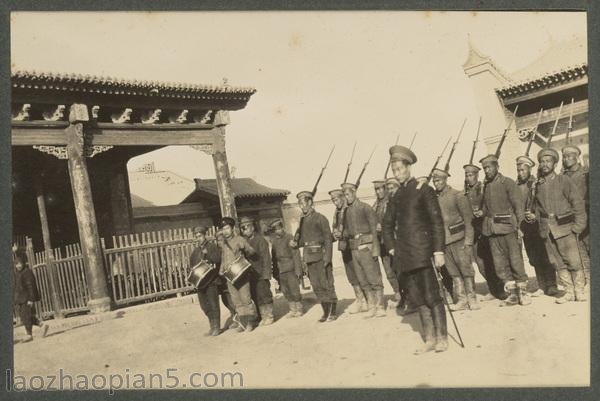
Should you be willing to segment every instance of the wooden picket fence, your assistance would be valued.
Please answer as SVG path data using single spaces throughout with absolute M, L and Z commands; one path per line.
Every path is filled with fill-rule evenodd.
M 192 291 L 193 287 L 187 283 L 186 278 L 189 272 L 189 258 L 196 244 L 192 229 L 172 229 L 161 231 L 113 236 L 113 247 L 107 249 L 103 238 L 101 242 L 107 279 L 113 302 L 117 306 L 124 306 L 144 301 L 149 302 L 173 295 Z M 88 311 L 87 304 L 89 297 L 82 251 L 79 243 L 60 248 L 53 249 L 54 263 L 58 278 L 57 289 L 62 307 L 61 311 L 64 315 Z M 39 317 L 46 318 L 54 315 L 49 273 L 46 252 L 34 252 L 31 238 L 26 238 L 26 254 L 28 262 L 34 273 L 41 295 L 41 301 L 36 303 L 36 309 Z M 211 227 L 206 235 L 210 238 L 214 238 L 216 228 Z

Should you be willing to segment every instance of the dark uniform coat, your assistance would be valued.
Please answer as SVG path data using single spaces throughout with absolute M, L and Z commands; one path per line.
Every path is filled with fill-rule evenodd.
M 305 263 L 311 263 L 321 261 L 326 265 L 330 264 L 332 260 L 332 235 L 327 218 L 323 215 L 312 209 L 308 214 L 302 217 L 301 224 L 300 237 L 298 247 L 304 247 L 303 256 Z
M 515 232 L 524 218 L 524 214 L 523 201 L 519 190 L 514 180 L 497 173 L 496 177 L 485 184 L 484 188 L 483 213 L 484 211 L 482 231 L 483 235 L 488 236 L 496 234 L 507 234 Z
M 401 186 L 389 201 L 383 223 L 383 232 L 384 242 L 387 249 L 394 249 L 395 255 L 394 260 L 396 271 L 403 273 L 426 267 L 431 266 L 431 258 L 434 252 L 443 252 L 445 244 L 445 236 L 443 219 L 437 197 L 433 189 L 427 185 L 419 186 L 414 178 L 410 178 L 406 183 Z
M 271 238 L 272 246 L 272 262 L 274 271 L 281 273 L 295 272 L 297 276 L 301 275 L 303 270 L 299 252 L 297 249 L 293 249 L 289 244 L 293 238 L 291 234 L 285 233 L 280 237 L 274 234 Z
M 41 299 L 39 290 L 32 270 L 28 267 L 24 267 L 21 271 L 14 269 L 14 289 L 13 291 L 15 304 L 23 304 L 29 301 L 34 302 L 38 301 Z
M 190 267 L 192 267 L 199 263 L 200 261 L 205 260 L 210 264 L 214 265 L 219 268 L 221 261 L 221 250 L 214 242 L 206 241 L 204 243 L 195 248 L 190 256 Z
M 252 267 L 261 279 L 266 280 L 270 280 L 272 276 L 271 254 L 270 254 L 268 242 L 263 236 L 255 232 L 251 238 L 246 238 L 251 247 L 255 250 L 255 254 L 248 257 L 248 261 L 252 264 Z
M 468 200 L 464 194 L 447 185 L 442 191 L 438 193 L 438 198 L 444 222 L 445 238 L 446 245 L 451 244 L 464 239 L 465 245 L 473 245 L 474 239 L 474 229 L 472 223 L 473 213 Z

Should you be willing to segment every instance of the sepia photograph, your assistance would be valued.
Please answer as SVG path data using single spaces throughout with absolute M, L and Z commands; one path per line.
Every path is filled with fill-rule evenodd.
M 10 176 L 12 256 L 5 255 L 5 280 L 12 280 L 12 363 L 5 373 L 8 393 L 85 390 L 108 394 L 170 389 L 195 391 L 261 389 L 415 389 L 585 387 L 591 386 L 590 221 L 588 91 L 588 16 L 586 11 L 313 11 L 184 11 L 180 12 L 54 11 L 14 11 L 10 13 Z

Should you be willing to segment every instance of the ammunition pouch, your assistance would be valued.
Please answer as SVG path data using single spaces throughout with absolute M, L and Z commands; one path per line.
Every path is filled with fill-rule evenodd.
M 461 222 L 451 225 L 448 226 L 448 230 L 450 234 L 456 234 L 461 232 L 465 230 L 465 225 L 464 221 L 461 221 Z
M 311 254 L 321 253 L 323 250 L 323 246 L 321 243 L 317 242 L 308 242 L 304 244 L 304 252 Z
M 511 224 L 511 214 L 495 214 L 493 217 L 493 222 L 497 224 Z
M 349 238 L 348 241 L 349 246 L 351 250 L 358 250 L 361 246 L 362 245 L 372 244 L 374 239 L 372 234 L 358 234 L 353 238 Z
M 556 221 L 558 225 L 564 225 L 572 223 L 574 223 L 575 219 L 575 217 L 574 213 L 570 212 L 560 215 L 556 215 Z

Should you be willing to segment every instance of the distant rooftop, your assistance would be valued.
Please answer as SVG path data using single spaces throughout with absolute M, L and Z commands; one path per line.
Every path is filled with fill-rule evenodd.
M 236 199 L 239 198 L 253 198 L 276 197 L 286 197 L 291 193 L 288 190 L 271 188 L 258 183 L 250 178 L 232 178 L 231 181 L 232 190 Z M 196 202 L 202 193 L 218 197 L 218 193 L 216 181 L 215 179 L 195 179 L 196 189 L 185 198 L 182 203 Z

